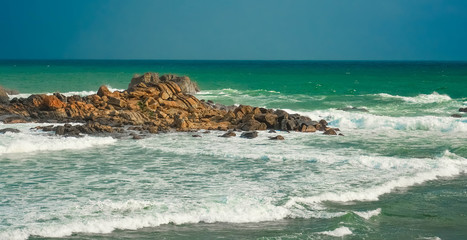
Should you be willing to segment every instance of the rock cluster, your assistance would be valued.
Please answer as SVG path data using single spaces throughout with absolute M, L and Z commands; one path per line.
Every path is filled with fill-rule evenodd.
M 307 117 L 296 114 L 290 114 L 285 111 L 254 107 L 246 105 L 234 106 L 225 106 L 208 101 L 201 101 L 192 95 L 199 90 L 198 86 L 187 77 L 181 77 L 174 75 L 164 75 L 160 77 L 157 73 L 146 73 L 133 77 L 126 91 L 116 91 L 112 92 L 105 86 L 101 86 L 96 94 L 83 97 L 75 96 L 67 97 L 59 93 L 51 95 L 32 95 L 27 98 L 15 98 L 8 102 L 0 104 L 0 120 L 6 123 L 27 122 L 42 122 L 57 123 L 80 122 L 84 125 L 73 125 L 41 127 L 45 131 L 54 131 L 57 135 L 77 136 L 81 133 L 85 134 L 120 133 L 127 131 L 136 131 L 142 133 L 154 133 L 174 130 L 179 131 L 186 131 L 202 129 L 211 130 L 240 130 L 248 132 L 242 135 L 247 138 L 255 135 L 254 131 L 270 129 L 289 131 L 309 132 L 322 131 L 326 134 L 335 135 L 336 129 L 328 128 L 326 120 L 314 121 Z M 233 131 L 228 131 L 223 137 L 237 136 Z

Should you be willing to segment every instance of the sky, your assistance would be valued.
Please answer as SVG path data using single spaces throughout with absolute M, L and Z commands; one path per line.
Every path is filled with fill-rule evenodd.
M 187 60 L 460 60 L 467 61 L 467 1 L 462 0 L 246 0 L 45 0 L 0 0 L 0 59 L 148 59 Z

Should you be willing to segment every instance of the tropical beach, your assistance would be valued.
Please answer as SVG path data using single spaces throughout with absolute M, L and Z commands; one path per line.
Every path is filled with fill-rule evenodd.
M 59 44 L 70 41 L 49 31 L 46 53 L 40 42 L 14 45 L 11 40 L 23 41 L 13 35 L 3 39 L 0 66 L 0 239 L 394 239 L 464 239 L 467 235 L 467 174 L 467 58 L 464 49 L 432 51 L 430 39 L 413 47 L 414 51 L 398 51 L 405 46 L 392 47 L 377 41 L 371 43 L 375 51 L 360 46 L 358 54 L 330 49 L 306 52 L 309 45 L 296 42 L 297 49 L 308 54 L 305 60 L 290 46 L 286 54 L 269 57 L 254 40 L 232 44 L 234 51 L 213 44 L 205 48 L 202 36 L 189 31 L 196 26 L 202 31 L 218 25 L 195 18 L 190 26 L 183 15 L 178 20 L 164 21 L 166 12 L 156 17 L 168 25 L 183 21 L 182 30 L 193 34 L 191 43 L 163 40 L 176 38 L 169 34 L 153 36 L 140 29 L 145 37 L 130 41 L 132 47 L 121 42 L 122 36 L 105 44 L 120 47 L 108 52 L 95 31 L 114 31 L 100 26 L 109 16 L 121 30 L 112 33 L 117 37 L 124 28 L 140 26 L 159 28 L 159 32 L 170 31 L 148 20 L 137 24 L 130 18 L 143 3 L 92 1 L 63 3 L 44 1 L 40 6 L 33 2 L 23 11 L 43 10 L 43 15 L 25 14 L 26 18 L 45 21 L 14 21 L 5 13 L 7 26 L 43 27 L 49 18 L 63 20 L 70 28 L 62 31 L 81 31 L 87 33 L 68 49 Z M 426 6 L 438 6 L 434 19 L 440 22 L 455 20 L 464 6 L 429 2 L 421 5 L 397 2 L 387 5 L 375 22 L 389 19 L 413 26 L 418 22 L 394 10 L 396 6 L 428 13 Z M 185 14 L 188 5 L 211 17 L 209 9 L 217 9 L 230 19 L 231 9 L 247 19 L 262 19 L 248 10 L 266 7 L 240 1 L 221 6 L 209 1 L 198 6 L 180 2 L 168 3 L 146 1 L 146 9 L 174 8 Z M 318 8 L 330 14 L 334 11 L 329 6 L 312 2 L 272 3 L 265 8 L 273 12 Z M 314 9 L 315 14 L 305 21 L 302 15 L 275 15 L 254 11 L 283 30 L 275 17 L 287 22 L 299 17 L 301 26 L 316 31 L 313 18 L 321 16 Z M 224 34 L 239 34 L 238 23 L 218 20 L 226 26 Z M 269 50 L 290 40 L 260 38 Z M 66 15 L 47 9 L 67 5 L 76 11 Z M 311 37 L 297 27 L 295 37 L 325 40 L 326 36 Z M 259 32 L 272 33 L 260 20 L 251 23 Z M 12 11 L 26 4 L 9 2 L 2 9 Z M 131 57 L 140 48 L 152 53 L 150 60 L 143 54 Z M 368 16 L 368 12 L 359 9 L 346 14 Z M 87 24 L 85 13 L 97 21 L 86 27 L 78 24 Z M 52 36 L 57 36 L 60 42 L 51 48 Z M 155 16 L 140 10 L 140 18 Z M 220 45 L 231 41 L 215 36 Z M 401 34 L 393 34 L 387 38 L 403 39 Z M 460 46 L 456 41 L 464 35 L 451 39 L 453 45 Z M 125 25 L 120 19 L 127 19 L 131 24 Z M 87 42 L 96 35 L 93 45 Z M 101 13 L 93 8 L 108 9 Z M 99 44 L 100 51 L 91 50 Z M 329 26 L 342 27 L 335 22 Z

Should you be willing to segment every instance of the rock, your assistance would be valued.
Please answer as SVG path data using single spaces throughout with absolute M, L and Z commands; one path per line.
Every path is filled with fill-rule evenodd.
M 324 127 L 326 127 L 328 124 L 326 120 L 322 119 L 319 121 L 319 125 L 320 124 Z
M 229 130 L 229 131 L 218 137 L 224 137 L 226 138 L 231 137 L 235 137 L 236 135 L 236 133 L 231 130 Z
M 107 86 L 103 85 L 101 86 L 100 86 L 98 90 L 97 95 L 101 97 L 105 96 L 109 96 L 111 93 Z
M 462 115 L 460 114 L 452 114 L 451 117 L 456 118 L 462 118 Z
M 45 96 L 42 98 L 43 102 L 42 105 L 42 109 L 46 110 L 47 111 L 51 111 L 63 108 L 65 107 L 65 104 L 56 97 L 57 96 L 52 95 L 50 96 Z
M 336 110 L 340 110 L 350 112 L 370 112 L 365 108 L 350 107 L 347 107 L 343 108 L 339 108 Z
M 191 136 L 193 137 L 202 137 L 202 136 L 198 134 L 194 134 L 194 135 Z
M 327 135 L 337 135 L 336 131 L 334 129 L 330 128 L 328 129 L 322 134 Z
M 243 132 L 241 135 L 242 138 L 252 139 L 258 137 L 258 132 L 256 131 L 246 131 L 248 132 Z
M 254 116 L 257 121 L 265 123 L 268 126 L 266 127 L 273 128 L 276 123 L 278 116 L 274 114 L 267 113 L 263 114 L 261 113 Z M 258 111 L 260 111 L 257 107 Z
M 58 99 L 63 102 L 66 103 L 67 101 L 67 97 L 62 94 L 61 94 L 57 92 L 53 94 Z
M 9 97 L 6 91 L 3 87 L 0 86 L 0 104 L 8 104 L 10 100 L 9 101 Z
M 28 120 L 24 117 L 19 115 L 11 114 L 13 115 L 6 115 L 0 116 L 0 121 L 2 121 L 6 124 L 24 123 L 28 122 L 26 121 Z
M 3 134 L 7 132 L 18 133 L 20 132 L 20 130 L 13 128 L 3 128 L 5 129 L 0 129 L 0 133 Z
M 273 137 L 269 137 L 269 140 L 285 140 L 285 138 L 283 136 L 279 135 Z
M 133 133 L 129 135 L 133 136 L 132 137 L 132 139 L 137 140 L 143 139 L 143 137 L 137 134 Z
M 113 97 L 110 97 L 109 95 L 107 103 L 110 104 L 114 106 L 116 106 L 120 108 L 124 107 L 126 106 L 126 102 L 121 99 Z
M 57 126 L 55 129 L 55 134 L 58 135 L 65 135 L 65 127 L 63 126 Z
M 155 73 L 149 72 L 142 75 L 135 75 L 128 86 L 128 90 L 132 90 L 138 85 L 142 83 L 146 86 L 153 86 L 158 83 L 160 82 L 158 73 Z
M 459 108 L 459 112 L 467 112 L 467 107 L 463 108 Z
M 175 83 L 180 87 L 181 91 L 182 92 L 186 94 L 195 94 L 200 91 L 200 90 L 198 86 L 195 82 L 191 81 L 189 77 L 183 76 L 180 77 L 176 75 L 172 74 L 168 74 L 161 76 L 160 79 L 163 82 L 167 82 L 171 81 Z
M 268 133 L 276 133 L 276 131 L 274 130 L 269 130 Z

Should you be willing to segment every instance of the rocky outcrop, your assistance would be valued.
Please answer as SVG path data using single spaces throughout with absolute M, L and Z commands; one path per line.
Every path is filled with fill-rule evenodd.
M 319 121 L 313 121 L 308 117 L 295 114 L 290 114 L 282 110 L 260 108 L 246 105 L 234 106 L 226 106 L 208 101 L 201 101 L 189 93 L 200 91 L 196 84 L 187 77 L 179 77 L 175 75 L 164 75 L 160 77 L 157 73 L 146 73 L 132 78 L 127 90 L 111 92 L 106 86 L 101 86 L 95 94 L 83 97 L 75 96 L 67 97 L 59 93 L 51 95 L 32 95 L 27 98 L 16 98 L 7 103 L 0 104 L 0 121 L 7 123 L 32 122 L 66 123 L 71 122 L 84 123 L 80 125 L 66 125 L 42 129 L 44 131 L 52 131 L 59 135 L 70 136 L 78 136 L 82 134 L 94 134 L 130 132 L 137 135 L 173 131 L 186 131 L 203 129 L 229 131 L 223 137 L 237 136 L 233 130 L 240 130 L 248 132 L 242 135 L 248 138 L 257 135 L 258 130 L 274 130 L 308 132 L 328 131 L 327 122 L 323 120 Z
M 0 104 L 5 104 L 9 103 L 9 97 L 6 90 L 4 88 L 0 86 Z

